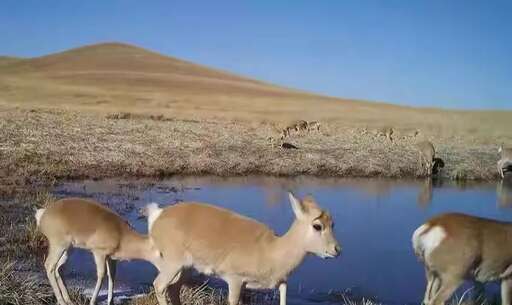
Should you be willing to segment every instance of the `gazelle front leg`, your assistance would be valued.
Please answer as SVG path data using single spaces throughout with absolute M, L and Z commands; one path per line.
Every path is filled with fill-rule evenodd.
M 287 284 L 288 283 L 284 282 L 279 285 L 280 299 L 280 305 L 286 305 L 287 286 Z
M 238 279 L 235 279 L 231 278 L 229 279 L 225 279 L 228 284 L 229 293 L 228 294 L 228 304 L 231 305 L 238 305 L 243 282 Z

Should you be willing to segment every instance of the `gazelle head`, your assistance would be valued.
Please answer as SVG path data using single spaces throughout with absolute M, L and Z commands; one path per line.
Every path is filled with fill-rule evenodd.
M 316 255 L 323 258 L 332 258 L 337 256 L 341 253 L 341 248 L 333 233 L 333 226 L 334 224 L 330 215 L 327 211 L 322 210 L 311 196 L 306 196 L 302 201 L 298 199 L 291 193 L 289 193 L 289 198 L 300 229 L 303 235 L 301 236 L 305 251 Z

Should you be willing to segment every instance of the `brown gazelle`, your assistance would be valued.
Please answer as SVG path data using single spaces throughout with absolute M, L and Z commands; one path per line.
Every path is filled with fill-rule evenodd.
M 416 145 L 419 152 L 419 162 L 420 168 L 424 168 L 426 172 L 429 176 L 432 174 L 433 164 L 435 156 L 435 149 L 433 144 L 429 141 L 425 140 L 418 143 Z
M 91 305 L 95 303 L 106 269 L 108 276 L 108 293 L 107 300 L 108 304 L 113 304 L 113 289 L 115 274 L 115 260 L 143 259 L 152 262 L 158 269 L 160 254 L 153 246 L 149 238 L 136 232 L 119 216 L 109 209 L 94 201 L 75 198 L 60 199 L 45 209 L 38 209 L 35 216 L 40 231 L 47 237 L 49 244 L 48 256 L 45 261 L 45 267 L 49 281 L 59 304 L 72 304 L 65 284 L 59 273 L 59 268 L 67 261 L 68 251 L 71 247 L 83 248 L 91 251 L 95 260 L 97 271 L 97 282 L 90 301 Z
M 311 253 L 324 258 L 336 257 L 342 251 L 332 232 L 333 222 L 328 212 L 321 209 L 310 195 L 301 201 L 290 193 L 289 198 L 296 218 L 288 232 L 282 236 L 276 236 L 274 232 L 263 224 L 225 209 L 208 204 L 191 202 L 178 204 L 162 209 L 156 203 L 147 206 L 149 234 L 155 245 L 161 252 L 165 263 L 154 283 L 155 292 L 160 305 L 167 304 L 166 295 L 167 286 L 177 283 L 183 268 L 193 267 L 202 273 L 216 275 L 227 282 L 229 290 L 229 305 L 237 305 L 242 287 L 253 288 L 270 288 L 279 287 L 281 305 L 286 304 L 287 277 L 302 261 L 307 254 Z
M 499 146 L 498 152 L 500 155 L 500 159 L 497 163 L 498 171 L 502 179 L 503 177 L 504 179 L 504 168 L 511 166 L 512 166 L 512 148 L 507 148 L 503 147 L 503 144 Z
M 450 213 L 438 216 L 433 218 L 418 228 L 413 234 L 412 241 L 415 253 L 425 265 L 427 284 L 423 303 L 427 305 L 442 305 L 466 279 L 473 279 L 482 282 L 501 280 L 501 288 L 502 304 L 511 305 L 512 297 L 512 238 L 512 223 L 507 223 L 461 214 Z

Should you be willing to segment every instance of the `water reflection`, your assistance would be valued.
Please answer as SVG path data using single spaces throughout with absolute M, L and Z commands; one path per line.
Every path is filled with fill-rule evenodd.
M 505 178 L 499 181 L 497 187 L 497 200 L 499 207 L 508 208 L 512 207 L 512 177 L 505 177 Z
M 417 202 L 421 208 L 425 208 L 431 203 L 433 195 L 432 179 L 430 177 L 426 177 L 428 178 L 425 178 L 419 192 L 418 191 Z

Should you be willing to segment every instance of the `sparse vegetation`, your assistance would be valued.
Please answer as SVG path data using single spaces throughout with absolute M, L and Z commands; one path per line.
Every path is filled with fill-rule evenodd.
M 50 287 L 43 284 L 40 278 L 34 275 L 28 275 L 17 271 L 13 260 L 8 259 L 0 263 L 0 305 L 13 305 L 34 304 L 32 305 L 48 304 L 52 301 L 53 294 Z

